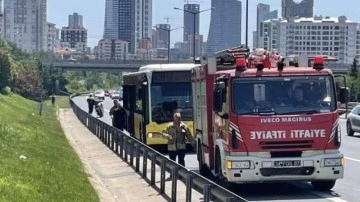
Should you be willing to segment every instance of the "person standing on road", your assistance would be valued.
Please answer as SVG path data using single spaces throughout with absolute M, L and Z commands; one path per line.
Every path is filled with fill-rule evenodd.
M 92 93 L 91 92 L 87 98 L 88 108 L 89 115 L 90 114 L 92 114 L 94 108 L 95 102 L 94 98 Z
M 118 108 L 117 104 L 118 106 L 118 100 L 114 99 L 116 100 L 113 100 L 114 107 L 113 105 L 109 112 L 110 118 L 111 116 L 113 127 L 114 125 L 114 119 L 113 115 L 114 111 Z
M 192 143 L 193 146 L 194 144 L 194 140 L 191 134 L 190 130 L 186 124 L 181 121 L 181 114 L 177 112 L 178 113 L 174 113 L 173 118 L 173 122 L 168 124 L 164 130 L 163 131 L 163 135 L 167 140 L 168 138 L 168 146 L 169 158 L 174 161 L 176 161 L 176 157 L 178 157 L 178 163 L 183 166 L 185 166 L 186 144 L 186 139 Z
M 114 110 L 113 115 L 113 127 L 117 128 L 121 130 L 124 130 L 126 125 L 127 119 L 127 114 L 125 110 L 123 108 L 120 102 L 117 103 L 117 108 Z

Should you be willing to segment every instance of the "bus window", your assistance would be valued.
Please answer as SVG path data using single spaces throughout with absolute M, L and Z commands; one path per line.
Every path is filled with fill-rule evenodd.
M 168 122 L 173 120 L 172 116 L 174 112 L 181 112 L 183 120 L 192 120 L 192 105 L 191 86 L 191 82 L 179 82 L 175 83 L 154 83 L 151 87 L 151 103 L 152 121 L 158 122 Z

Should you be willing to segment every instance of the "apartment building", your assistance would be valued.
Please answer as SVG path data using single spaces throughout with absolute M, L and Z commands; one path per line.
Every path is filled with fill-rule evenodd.
M 47 28 L 47 1 L 45 0 L 19 1 L 21 0 L 5 0 L 4 3 L 4 33 L 5 39 L 16 44 L 19 48 L 26 52 L 36 52 L 46 50 L 48 49 L 47 44 L 47 36 L 46 32 Z
M 357 28 L 358 24 L 348 20 L 345 16 L 335 17 L 330 17 L 317 16 L 310 18 L 289 18 L 275 19 L 264 21 L 262 24 L 262 47 L 268 50 L 276 49 L 283 55 L 301 54 L 306 55 L 313 55 L 318 54 L 329 55 L 339 59 L 340 64 L 341 63 L 351 64 L 356 54 Z
M 104 60 L 112 61 L 117 60 L 126 60 L 129 52 L 129 42 L 123 40 L 117 39 L 103 39 L 99 41 L 98 46 L 97 45 L 95 52 L 94 50 L 97 59 Z

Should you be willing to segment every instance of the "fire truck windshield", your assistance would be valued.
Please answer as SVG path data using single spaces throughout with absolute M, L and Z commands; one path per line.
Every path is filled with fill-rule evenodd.
M 331 76 L 292 76 L 290 77 L 268 77 L 246 78 L 234 78 L 232 81 L 232 109 L 235 114 L 291 114 L 308 113 L 306 114 L 333 112 L 336 108 L 336 104 L 334 84 Z
M 151 89 L 151 113 L 152 121 L 159 123 L 168 122 L 173 120 L 173 115 L 174 111 L 181 112 L 182 120 L 186 121 L 192 120 L 192 99 L 191 82 L 173 82 L 171 83 L 164 83 L 152 84 Z

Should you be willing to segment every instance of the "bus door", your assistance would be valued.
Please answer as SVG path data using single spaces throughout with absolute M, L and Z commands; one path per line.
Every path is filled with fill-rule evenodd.
M 141 103 L 139 103 L 141 106 L 141 110 L 140 112 L 142 116 L 141 115 L 141 119 L 136 120 L 137 123 L 134 124 L 138 127 L 138 136 L 141 141 L 146 144 L 146 137 L 147 135 L 146 126 L 149 122 L 149 116 L 148 107 L 149 101 L 148 103 L 149 97 L 149 87 L 146 76 L 145 79 L 142 83 L 142 84 L 138 90 L 138 98 L 139 98 Z
M 134 85 L 128 85 L 130 86 L 126 86 L 128 94 L 129 111 L 128 118 L 128 125 L 127 129 L 129 133 L 133 136 L 135 131 L 134 122 L 134 115 L 136 104 L 135 106 L 136 98 L 136 86 Z

